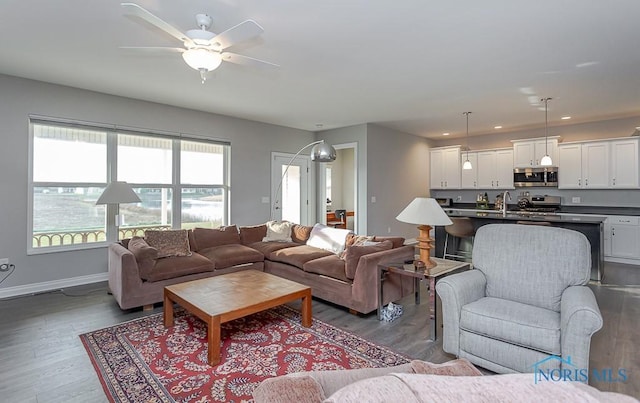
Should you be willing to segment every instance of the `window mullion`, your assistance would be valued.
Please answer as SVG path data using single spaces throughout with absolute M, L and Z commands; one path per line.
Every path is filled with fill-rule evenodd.
M 181 158 L 181 140 L 175 138 L 172 143 L 172 190 L 172 196 L 173 200 L 172 217 L 173 228 L 182 228 L 182 190 L 180 184 L 181 172 L 180 174 L 181 164 L 180 166 Z

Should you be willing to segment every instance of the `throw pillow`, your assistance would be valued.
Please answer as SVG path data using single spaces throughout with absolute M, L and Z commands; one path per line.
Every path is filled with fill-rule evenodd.
M 370 242 L 373 240 L 373 236 L 358 235 L 352 234 L 348 234 L 346 244 L 346 249 L 340 253 L 339 257 L 344 260 L 344 256 L 346 252 L 350 247 L 355 246 L 360 246 L 365 245 L 366 242 Z
M 299 375 L 295 376 L 282 376 L 265 379 L 252 393 L 255 403 L 279 403 L 302 402 L 321 402 L 326 398 L 322 388 L 314 378 L 308 375 Z
M 153 260 L 158 257 L 158 253 L 157 249 L 150 246 L 148 244 L 142 237 L 135 236 L 129 240 L 128 245 L 128 250 L 133 253 L 137 261 Z
M 237 225 L 231 225 L 229 226 L 222 226 L 218 228 L 197 228 L 193 229 L 193 237 L 195 240 L 195 245 L 191 245 L 191 250 L 198 251 L 217 246 L 232 244 L 239 244 L 240 240 Z M 193 247 L 197 245 L 197 249 Z
M 429 362 L 417 360 L 411 361 L 411 369 L 417 374 L 456 376 L 482 376 L 483 374 L 470 362 L 466 359 L 461 358 L 461 359 L 452 360 L 441 364 L 436 364 Z
M 342 229 L 330 227 L 322 224 L 315 224 L 307 241 L 306 245 L 329 251 L 339 255 L 345 248 L 347 236 L 352 232 L 347 229 Z
M 191 254 L 188 237 L 188 230 L 147 230 L 145 233 L 145 239 L 148 244 L 158 250 L 158 258 L 177 256 L 190 256 Z
M 291 233 L 291 228 L 293 224 L 290 222 L 284 221 L 280 222 L 276 221 L 270 221 L 266 223 L 267 228 L 267 232 L 266 236 L 261 240 L 264 242 L 292 242 Z
M 369 254 L 386 250 L 392 249 L 392 241 L 385 241 L 377 244 L 378 245 L 364 246 L 352 246 L 346 249 L 344 256 L 345 264 L 345 273 L 348 279 L 354 279 L 359 260 L 363 256 Z

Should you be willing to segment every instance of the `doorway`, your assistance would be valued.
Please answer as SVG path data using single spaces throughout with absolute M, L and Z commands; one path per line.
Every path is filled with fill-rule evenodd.
M 272 155 L 271 173 L 272 195 L 271 211 L 270 215 L 272 220 L 280 221 L 284 220 L 304 225 L 310 224 L 310 216 L 309 202 L 310 198 L 309 189 L 309 170 L 310 160 L 309 156 L 299 155 L 292 160 L 295 154 L 277 153 L 273 152 Z
M 359 218 L 357 209 L 358 203 L 358 194 L 357 143 L 342 144 L 334 145 L 337 153 L 337 157 L 335 161 L 328 163 L 323 163 L 320 172 L 320 183 L 323 184 L 320 188 L 320 206 L 324 206 L 323 217 L 319 221 L 325 224 L 329 221 L 335 221 L 334 210 L 346 210 L 345 227 L 355 232 L 358 232 L 358 224 Z

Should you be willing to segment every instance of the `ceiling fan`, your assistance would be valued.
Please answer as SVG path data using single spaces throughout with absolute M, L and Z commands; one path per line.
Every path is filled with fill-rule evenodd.
M 207 72 L 217 69 L 224 60 L 236 64 L 257 67 L 280 67 L 275 64 L 246 56 L 222 51 L 238 43 L 253 38 L 264 32 L 263 28 L 253 20 L 247 20 L 218 34 L 208 31 L 212 23 L 212 18 L 206 14 L 196 14 L 196 22 L 199 29 L 188 30 L 184 33 L 135 3 L 120 3 L 126 13 L 139 18 L 162 30 L 182 42 L 184 48 L 174 47 L 120 47 L 124 49 L 131 49 L 152 52 L 175 52 L 182 53 L 183 58 L 187 65 L 200 72 L 202 83 L 205 82 Z

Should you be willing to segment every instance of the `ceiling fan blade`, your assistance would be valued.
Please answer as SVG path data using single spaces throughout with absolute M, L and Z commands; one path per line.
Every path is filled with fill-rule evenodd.
M 231 46 L 239 42 L 247 40 L 259 35 L 264 32 L 263 28 L 253 20 L 247 20 L 225 31 L 224 31 L 211 39 L 211 43 L 214 49 L 218 50 L 222 50 Z
M 131 51 L 144 53 L 151 54 L 167 54 L 171 53 L 173 54 L 178 53 L 182 53 L 186 50 L 184 48 L 168 47 L 134 47 L 124 46 L 119 48 L 127 51 Z
M 225 61 L 241 65 L 260 68 L 275 68 L 280 67 L 279 65 L 261 60 L 237 54 L 229 52 L 225 52 L 221 54 L 223 61 Z
M 121 3 L 122 6 L 127 14 L 138 17 L 160 29 L 182 42 L 191 42 L 191 40 L 183 33 L 171 25 L 135 3 Z

